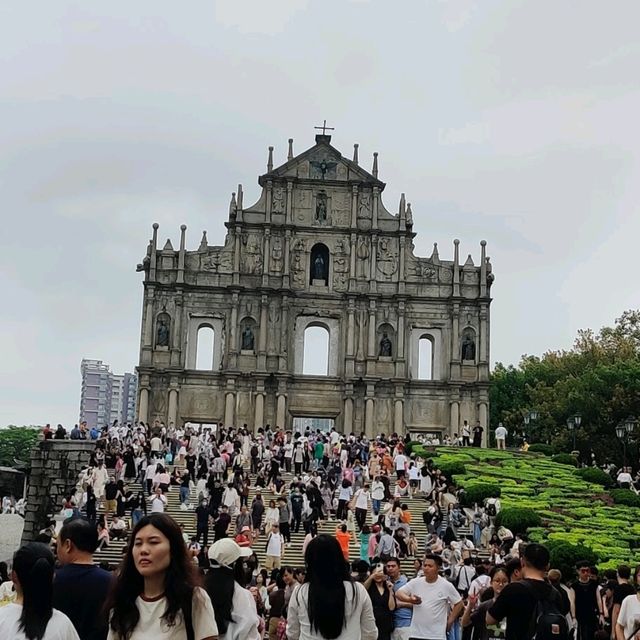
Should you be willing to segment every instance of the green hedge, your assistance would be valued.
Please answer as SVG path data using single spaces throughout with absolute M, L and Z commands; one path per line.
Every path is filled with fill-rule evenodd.
M 411 441 L 406 444 L 405 445 L 405 453 L 408 457 L 409 456 L 414 452 L 414 447 L 422 445 L 421 444 L 421 443 L 417 441 Z
M 640 496 L 636 494 L 632 491 L 628 489 L 611 489 L 610 494 L 616 504 L 634 507 L 640 507 Z
M 551 461 L 562 464 L 569 465 L 576 467 L 578 466 L 578 461 L 576 457 L 570 454 L 565 453 L 561 453 L 552 456 Z
M 454 475 L 464 475 L 466 472 L 466 468 L 464 463 L 460 462 L 440 462 L 435 459 L 434 464 L 447 478 L 451 480 Z
M 521 533 L 525 533 L 529 527 L 540 527 L 542 524 L 542 520 L 539 514 L 532 509 L 519 507 L 508 507 L 501 510 L 496 517 L 495 528 L 503 526 L 511 530 L 514 534 Z
M 528 450 L 529 452 L 540 453 L 544 454 L 546 456 L 553 456 L 556 451 L 554 446 L 549 444 L 541 443 L 534 443 L 529 446 Z
M 563 581 L 568 581 L 575 578 L 576 574 L 575 570 L 576 564 L 583 561 L 587 561 L 591 565 L 595 565 L 599 559 L 598 555 L 590 548 L 580 544 L 573 544 L 559 540 L 551 540 L 544 544 L 549 549 L 550 555 L 550 566 L 561 571 Z
M 469 507 L 473 507 L 475 504 L 482 505 L 485 498 L 496 498 L 501 496 L 501 489 L 498 484 L 490 483 L 483 483 L 475 482 L 465 486 L 460 498 L 461 506 Z
M 610 475 L 598 468 L 590 467 L 576 469 L 575 474 L 586 481 L 594 484 L 598 484 L 606 488 L 613 486 L 614 482 Z

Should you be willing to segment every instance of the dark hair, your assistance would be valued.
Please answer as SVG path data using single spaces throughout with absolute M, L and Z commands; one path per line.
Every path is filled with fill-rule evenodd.
M 617 571 L 617 575 L 622 579 L 624 579 L 629 580 L 631 576 L 631 568 L 627 565 L 622 564 L 618 566 Z
M 513 558 L 507 562 L 504 566 L 510 581 L 511 581 L 513 576 L 516 571 L 521 570 L 522 564 L 520 558 Z
M 70 540 L 78 550 L 93 554 L 97 548 L 98 542 L 97 528 L 89 523 L 88 521 L 81 518 L 74 518 L 65 521 L 58 535 L 58 539 L 62 541 Z
M 139 622 L 140 614 L 136 604 L 136 599 L 144 590 L 144 579 L 138 571 L 133 560 L 133 550 L 138 532 L 147 526 L 152 526 L 159 530 L 170 542 L 170 563 L 166 570 L 165 585 L 166 608 L 161 618 L 169 625 L 175 624 L 178 613 L 182 612 L 188 639 L 193 637 L 192 616 L 192 601 L 194 588 L 199 582 L 193 563 L 189 559 L 180 528 L 173 518 L 163 513 L 152 513 L 141 518 L 133 530 L 121 565 L 119 574 L 111 594 L 109 604 L 112 614 L 110 625 L 112 630 L 122 638 L 128 638 Z
M 441 556 L 428 553 L 430 554 L 425 554 L 423 561 L 430 560 L 434 562 L 439 568 L 442 567 L 443 562 Z
M 242 562 L 239 558 L 231 568 L 220 565 L 216 561 L 211 561 L 211 568 L 205 578 L 205 588 L 211 600 L 213 607 L 217 626 L 220 634 L 226 634 L 230 622 L 234 621 L 232 615 L 233 597 L 236 579 L 235 576 L 237 565 Z
M 23 606 L 19 621 L 19 628 L 24 634 L 28 640 L 42 640 L 53 613 L 52 601 L 53 595 L 54 555 L 46 544 L 35 542 L 30 542 L 21 547 L 13 556 L 13 568 L 18 578 L 23 597 Z
M 550 554 L 546 547 L 540 544 L 534 543 L 526 545 L 523 556 L 527 564 L 540 571 L 544 571 L 548 568 L 550 561 Z
M 308 614 L 311 629 L 317 632 L 328 640 L 334 640 L 341 634 L 346 623 L 345 603 L 346 599 L 345 581 L 350 582 L 349 566 L 344 557 L 341 547 L 334 537 L 326 534 L 320 534 L 311 541 L 305 550 L 305 561 L 307 569 L 305 580 L 308 585 Z M 352 583 L 353 594 L 354 600 L 356 596 L 355 587 Z M 300 590 L 296 590 L 296 597 L 299 597 Z
M 491 580 L 499 573 L 504 573 L 507 578 L 510 579 L 510 576 L 507 570 L 504 566 L 494 566 L 491 570 L 489 574 Z
M 9 579 L 8 566 L 6 562 L 2 561 L 1 563 L 0 561 L 0 584 L 9 581 Z

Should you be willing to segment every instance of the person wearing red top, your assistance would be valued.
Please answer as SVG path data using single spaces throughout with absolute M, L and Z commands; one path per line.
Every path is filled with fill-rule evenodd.
M 342 550 L 344 556 L 347 561 L 349 560 L 349 550 L 350 540 L 351 536 L 347 530 L 347 526 L 344 524 L 337 529 L 335 536 Z

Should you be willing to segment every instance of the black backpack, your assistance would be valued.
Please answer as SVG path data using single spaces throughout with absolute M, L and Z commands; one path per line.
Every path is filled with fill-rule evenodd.
M 497 515 L 497 511 L 495 502 L 491 502 L 487 504 L 486 508 L 486 512 L 489 516 L 493 516 L 492 517 Z
M 552 598 L 555 592 L 551 586 L 547 597 L 539 598 L 533 587 L 527 580 L 522 581 L 534 595 L 536 599 L 536 605 L 530 622 L 528 640 L 570 640 L 569 629 L 566 617 L 561 612 L 557 604 Z

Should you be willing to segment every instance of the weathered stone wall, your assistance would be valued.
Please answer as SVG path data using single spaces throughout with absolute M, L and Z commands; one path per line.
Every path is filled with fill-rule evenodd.
M 91 454 L 95 448 L 95 441 L 59 440 L 42 440 L 31 450 L 31 470 L 27 492 L 27 503 L 25 515 L 25 524 L 22 538 L 23 542 L 32 541 L 46 524 L 47 520 L 61 509 L 64 495 L 74 491 L 81 468 L 88 465 Z

